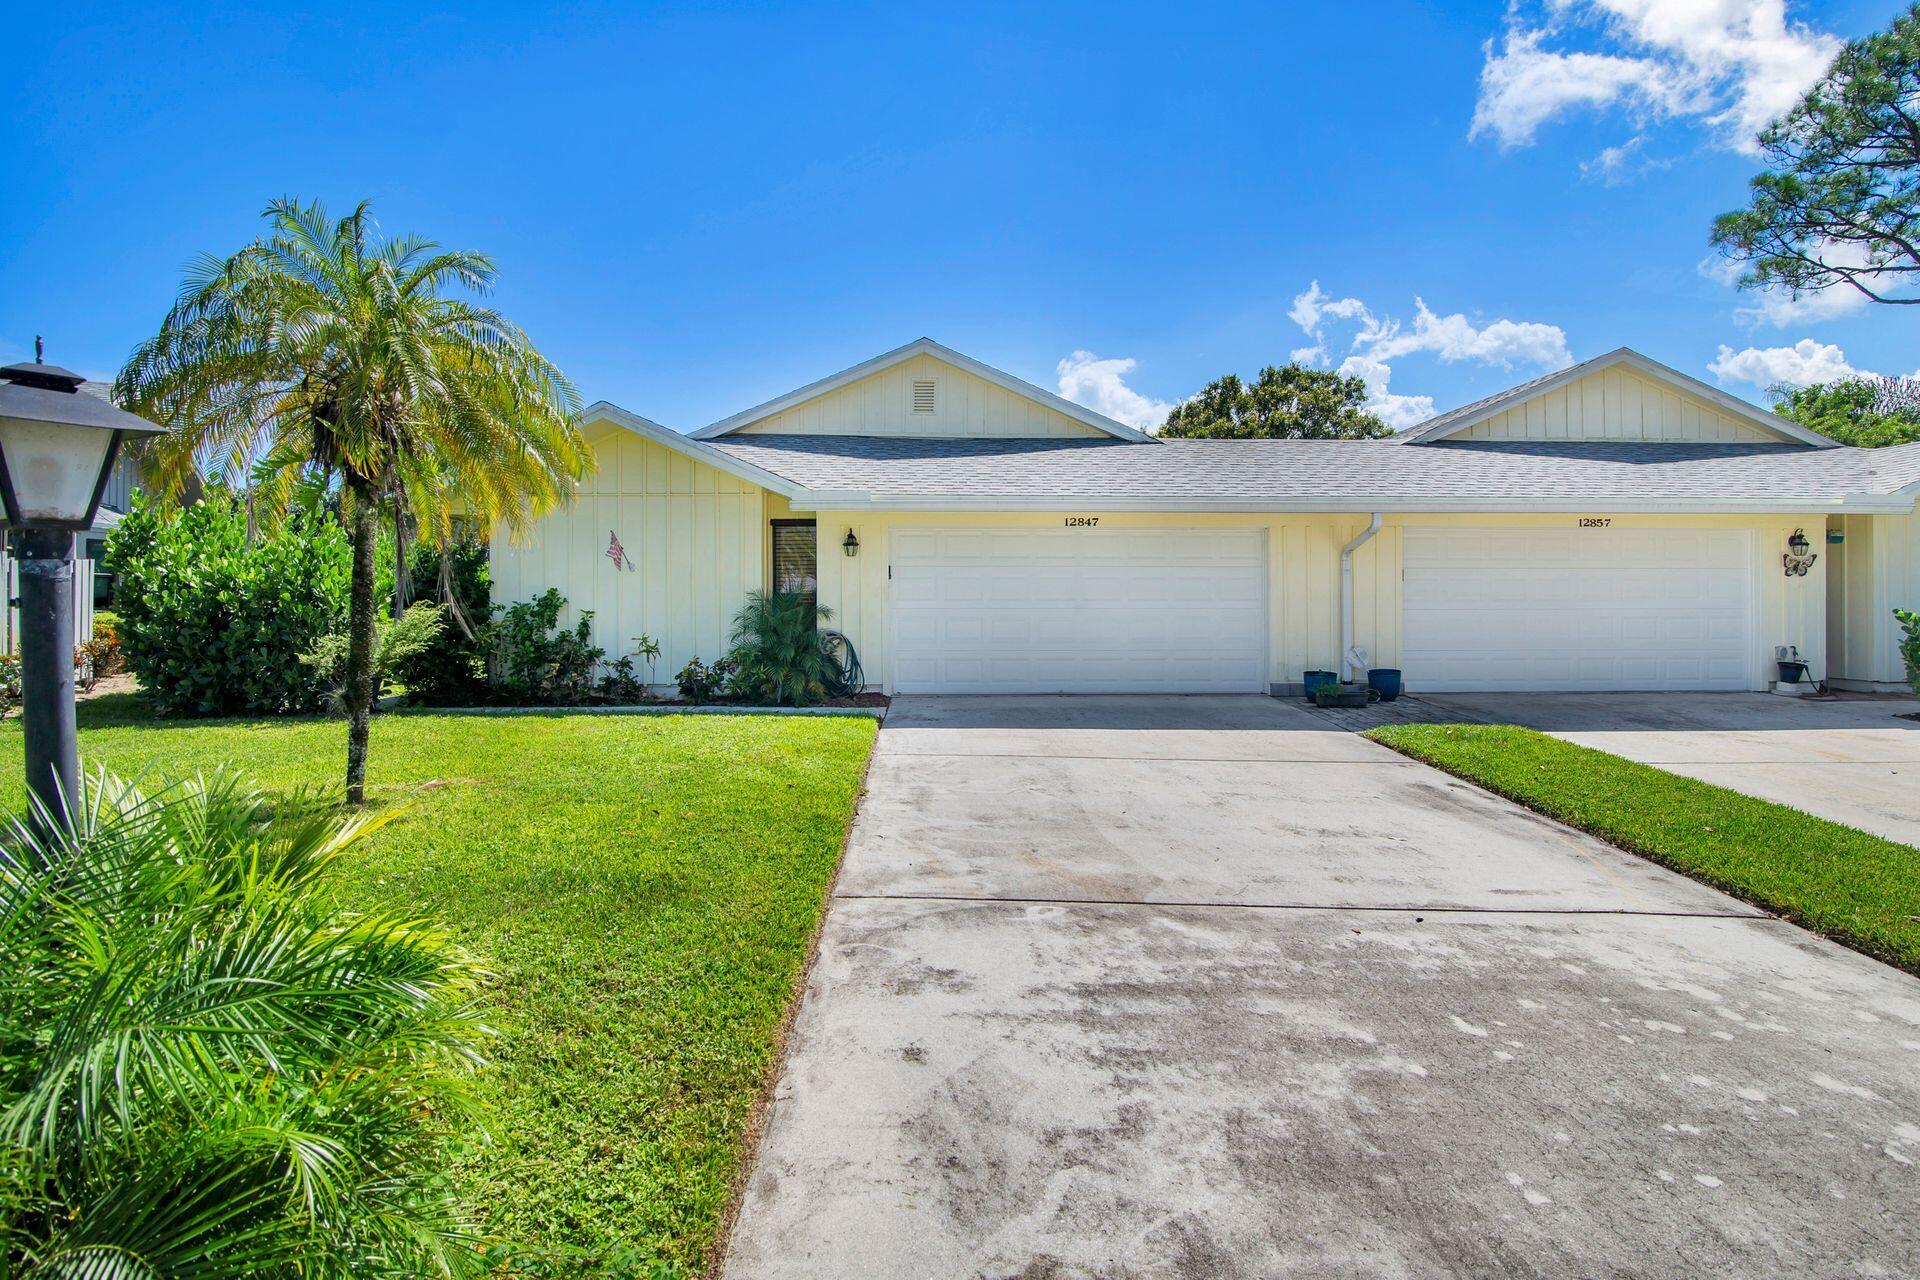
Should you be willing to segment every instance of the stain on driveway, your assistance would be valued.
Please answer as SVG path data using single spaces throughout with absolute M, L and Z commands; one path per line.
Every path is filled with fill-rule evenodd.
M 727 1263 L 732 1280 L 768 1277 L 1904 1275 L 1920 1269 L 1920 982 L 1266 699 L 898 699 L 890 714 Z

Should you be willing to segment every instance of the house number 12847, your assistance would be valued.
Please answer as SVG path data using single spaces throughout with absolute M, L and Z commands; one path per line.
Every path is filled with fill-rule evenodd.
M 1100 517 L 1095 516 L 1068 516 L 1063 519 L 1065 527 L 1094 527 L 1098 525 Z

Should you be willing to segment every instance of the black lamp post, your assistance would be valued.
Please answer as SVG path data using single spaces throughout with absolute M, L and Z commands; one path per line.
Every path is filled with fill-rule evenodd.
M 18 561 L 22 704 L 27 785 L 53 815 L 61 815 L 77 795 L 78 767 L 73 671 L 74 535 L 91 527 L 123 440 L 162 433 L 162 429 L 101 399 L 79 392 L 85 379 L 62 368 L 35 362 L 0 367 L 0 486 L 13 554 Z

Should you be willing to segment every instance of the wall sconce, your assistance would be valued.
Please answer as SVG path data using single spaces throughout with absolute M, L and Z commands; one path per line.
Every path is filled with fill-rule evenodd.
M 844 554 L 850 558 L 857 556 L 860 548 L 860 543 L 853 529 L 849 528 L 845 538 L 842 543 Z
M 1782 555 L 1783 566 L 1786 576 L 1805 576 L 1818 558 L 1818 554 L 1810 552 L 1810 544 L 1803 529 L 1796 529 L 1788 540 L 1788 551 Z

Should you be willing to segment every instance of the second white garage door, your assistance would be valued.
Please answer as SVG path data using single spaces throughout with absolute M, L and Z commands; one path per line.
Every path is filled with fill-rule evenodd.
M 1069 692 L 1264 692 L 1267 627 L 1265 530 L 1054 528 L 896 528 L 891 535 L 894 686 L 901 693 Z
M 1408 528 L 1403 535 L 1402 667 L 1412 692 L 1531 690 L 1737 690 L 1751 687 L 1755 667 L 1751 610 L 1751 551 L 1748 533 L 1734 529 Z

